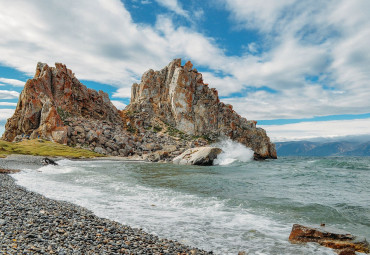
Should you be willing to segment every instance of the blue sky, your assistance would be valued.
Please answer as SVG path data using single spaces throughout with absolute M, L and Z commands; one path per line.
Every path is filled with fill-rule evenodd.
M 41 61 L 53 66 L 55 62 L 63 62 L 88 87 L 108 92 L 115 105 L 120 109 L 129 103 L 130 89 L 133 82 L 138 82 L 143 72 L 149 69 L 159 70 L 175 58 L 182 58 L 183 62 L 191 60 L 196 68 L 203 73 L 204 81 L 218 90 L 222 101 L 232 104 L 237 112 L 248 119 L 257 120 L 274 141 L 307 139 L 318 137 L 333 137 L 370 134 L 370 51 L 368 46 L 370 42 L 370 0 L 327 0 L 323 1 L 279 0 L 200 0 L 110 0 L 90 1 L 0 0 L 0 133 L 4 130 L 5 121 L 13 114 L 20 93 L 26 80 L 33 77 L 37 62 Z

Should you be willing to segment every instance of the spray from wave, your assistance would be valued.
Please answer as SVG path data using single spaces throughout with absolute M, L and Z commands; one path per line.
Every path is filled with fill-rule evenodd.
M 224 151 L 219 155 L 218 156 L 216 160 L 214 160 L 214 165 L 227 165 L 231 164 L 235 162 L 248 162 L 252 160 L 253 159 L 254 151 L 244 145 L 237 142 L 233 141 L 230 139 L 226 139 L 224 140 L 214 144 L 212 144 L 212 146 L 220 148 Z

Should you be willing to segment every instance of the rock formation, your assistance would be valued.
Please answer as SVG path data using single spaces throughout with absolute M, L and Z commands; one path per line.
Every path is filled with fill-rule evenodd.
M 58 63 L 54 67 L 50 67 L 46 64 L 38 63 L 36 68 L 36 72 L 34 78 L 27 81 L 23 90 L 20 95 L 16 110 L 13 116 L 7 121 L 3 138 L 4 140 L 11 141 L 18 135 L 30 136 L 30 138 L 35 138 L 40 137 L 56 141 L 62 143 L 67 143 L 68 127 L 64 122 L 69 116 L 78 117 L 83 117 L 89 119 L 94 119 L 103 121 L 118 122 L 119 120 L 117 109 L 111 103 L 108 95 L 102 91 L 97 91 L 89 89 L 77 80 L 71 70 L 67 69 L 65 65 Z
M 291 233 L 289 237 L 289 241 L 293 243 L 297 243 L 316 242 L 324 246 L 335 249 L 339 250 L 346 249 L 343 253 L 351 251 L 347 249 L 352 249 L 359 252 L 370 253 L 370 248 L 369 244 L 365 238 L 353 236 L 353 235 L 343 231 L 323 226 L 319 227 L 308 227 L 294 223 Z
M 196 148 L 192 148 L 187 150 L 180 155 L 174 158 L 173 161 L 174 164 L 187 165 L 197 165 L 208 166 L 213 164 L 213 162 L 222 151 L 220 148 L 212 147 L 198 147 Z
M 249 147 L 255 152 L 255 158 L 276 158 L 276 153 L 275 146 L 271 142 L 265 131 L 261 128 L 256 128 L 256 121 L 249 121 L 236 113 L 231 105 L 227 105 L 219 101 L 218 93 L 216 89 L 207 87 L 209 86 L 203 82 L 202 74 L 197 71 L 189 61 L 183 66 L 181 66 L 181 59 L 175 59 L 166 67 L 159 71 L 149 70 L 143 74 L 140 84 L 134 84 L 132 87 L 131 104 L 125 110 L 134 115 L 137 119 L 141 119 L 139 125 L 146 125 L 145 122 L 151 122 L 151 117 L 155 117 L 164 123 L 188 135 L 205 137 L 211 140 L 215 140 L 220 137 L 228 137 Z M 144 118 L 140 118 L 140 114 L 146 114 Z
M 159 71 L 150 70 L 144 73 L 141 83 L 132 85 L 132 92 L 131 103 L 122 111 L 118 111 L 110 101 L 108 95 L 102 91 L 97 92 L 80 83 L 73 73 L 62 64 L 56 63 L 55 67 L 50 67 L 46 64 L 38 63 L 34 78 L 27 81 L 19 99 L 15 113 L 6 123 L 3 139 L 9 141 L 17 141 L 27 138 L 42 138 L 73 146 L 83 147 L 105 155 L 123 156 L 136 155 L 152 161 L 169 160 L 179 155 L 187 149 L 206 145 L 223 137 L 228 137 L 254 149 L 256 159 L 276 158 L 275 146 L 270 141 L 264 130 L 256 127 L 256 122 L 247 120 L 238 115 L 231 106 L 220 102 L 216 89 L 211 89 L 203 82 L 201 73 L 192 68 L 192 64 L 188 62 L 182 67 L 180 59 L 176 59 L 163 69 Z

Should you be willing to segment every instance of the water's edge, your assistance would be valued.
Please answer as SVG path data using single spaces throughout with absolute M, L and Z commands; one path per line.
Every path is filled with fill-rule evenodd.
M 366 184 L 370 171 L 370 163 L 365 159 L 339 159 L 311 158 L 301 159 L 288 158 L 275 161 L 234 163 L 231 165 L 207 167 L 175 166 L 170 164 L 106 161 L 78 161 L 60 160 L 58 167 L 48 166 L 41 167 L 22 165 L 24 171 L 14 176 L 18 184 L 53 199 L 68 201 L 91 210 L 98 217 L 107 218 L 122 224 L 144 229 L 148 233 L 165 238 L 175 239 L 187 245 L 213 251 L 217 254 L 236 254 L 240 251 L 245 251 L 249 254 L 336 254 L 333 250 L 321 247 L 315 244 L 295 245 L 289 243 L 288 238 L 293 223 L 312 225 L 324 222 L 333 227 L 346 230 L 356 235 L 366 235 L 370 232 L 369 211 L 369 189 Z
M 30 191 L 23 187 L 18 185 L 12 175 L 0 174 L 1 199 L 0 204 L 0 229 L 1 237 L 0 254 L 9 254 L 23 252 L 47 253 L 51 252 L 63 254 L 86 253 L 104 253 L 115 254 L 119 251 L 121 253 L 160 253 L 166 251 L 170 253 L 184 253 L 209 254 L 209 252 L 181 244 L 176 241 L 161 239 L 145 232 L 140 229 L 130 227 L 111 220 L 96 216 L 89 210 L 81 206 L 67 202 L 48 198 L 40 194 Z M 48 232 L 51 225 L 53 227 L 52 231 Z

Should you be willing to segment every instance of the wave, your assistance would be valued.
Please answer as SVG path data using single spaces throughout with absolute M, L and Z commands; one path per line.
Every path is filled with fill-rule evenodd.
M 252 160 L 253 158 L 254 153 L 251 149 L 240 143 L 233 141 L 230 139 L 226 139 L 224 140 L 214 144 L 211 145 L 215 147 L 221 148 L 223 152 L 219 155 L 218 156 L 216 160 L 214 160 L 214 165 L 229 165 L 235 162 L 248 162 Z

